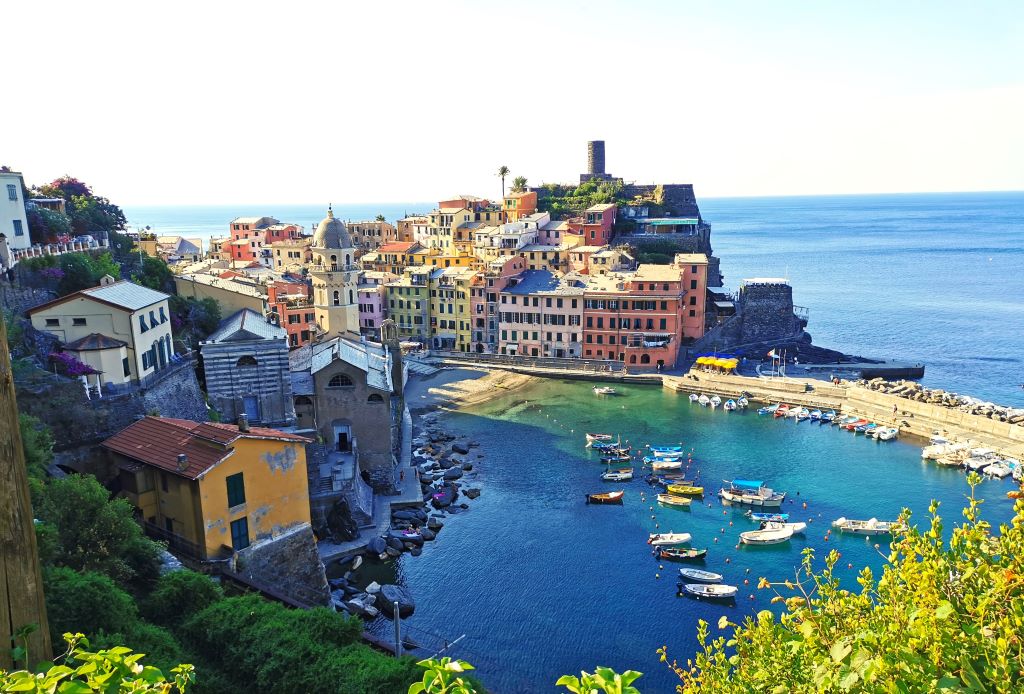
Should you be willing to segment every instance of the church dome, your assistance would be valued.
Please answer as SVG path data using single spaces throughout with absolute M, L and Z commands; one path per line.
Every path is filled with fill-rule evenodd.
M 327 216 L 319 224 L 313 237 L 312 248 L 351 248 L 352 244 L 350 236 L 344 223 L 334 217 L 331 207 L 329 206 Z

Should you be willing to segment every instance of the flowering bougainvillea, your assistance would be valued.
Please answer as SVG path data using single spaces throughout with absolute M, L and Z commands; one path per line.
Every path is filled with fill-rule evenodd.
M 50 360 L 56 365 L 59 372 L 71 377 L 76 377 L 86 375 L 90 375 L 100 373 L 92 367 L 82 362 L 69 353 L 62 352 L 58 353 L 51 353 L 49 356 Z
M 38 271 L 39 276 L 43 279 L 49 282 L 58 282 L 64 278 L 65 274 L 62 269 L 55 267 L 47 267 Z

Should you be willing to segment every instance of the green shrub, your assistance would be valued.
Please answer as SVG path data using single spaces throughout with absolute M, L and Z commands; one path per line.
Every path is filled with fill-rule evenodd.
M 136 621 L 125 633 L 101 633 L 91 639 L 92 644 L 98 648 L 113 648 L 119 645 L 126 645 L 134 651 L 145 655 L 149 663 L 163 670 L 167 670 L 184 661 L 188 660 L 181 646 L 170 631 L 159 626 L 142 621 Z
M 141 605 L 142 614 L 150 621 L 176 629 L 182 622 L 215 603 L 223 599 L 223 590 L 207 576 L 193 571 L 181 570 L 162 575 L 156 582 L 154 588 Z
M 138 621 L 138 612 L 132 597 L 113 582 L 108 576 L 95 572 L 78 572 L 66 567 L 50 567 L 43 572 L 47 614 L 53 643 L 61 643 L 63 634 L 81 632 L 93 636 L 102 633 L 126 633 L 131 631 Z

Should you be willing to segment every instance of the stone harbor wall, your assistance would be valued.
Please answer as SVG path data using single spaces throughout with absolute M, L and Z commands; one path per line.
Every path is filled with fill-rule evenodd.
M 770 345 L 786 342 L 810 342 L 810 336 L 805 332 L 806 322 L 794 313 L 792 287 L 787 284 L 751 284 L 742 287 L 736 299 L 736 314 L 727 318 L 719 325 L 710 330 L 691 347 L 692 351 L 710 350 L 729 351 L 741 346 Z
M 327 606 L 332 603 L 324 566 L 320 559 L 312 529 L 307 523 L 272 538 L 258 542 L 239 552 L 235 566 L 236 572 L 255 583 L 270 586 L 279 592 L 297 601 L 316 606 Z

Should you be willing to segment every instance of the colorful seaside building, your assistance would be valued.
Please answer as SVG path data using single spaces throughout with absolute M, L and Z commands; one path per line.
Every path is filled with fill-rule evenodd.
M 471 352 L 471 289 L 479 274 L 474 268 L 435 268 L 430 275 L 430 327 L 431 345 L 433 349 Z
M 423 266 L 406 268 L 400 278 L 386 285 L 388 314 L 397 326 L 399 337 L 404 340 L 413 340 L 426 344 L 430 336 L 430 276 L 434 269 Z
M 584 283 L 575 275 L 562 275 L 546 270 L 525 270 L 510 279 L 500 294 L 499 320 L 500 338 L 498 343 L 500 353 L 527 356 L 573 358 L 582 356 L 582 323 L 584 296 Z
M 517 221 L 522 217 L 531 215 L 537 212 L 538 198 L 536 191 L 520 191 L 510 193 L 504 197 L 503 202 L 504 221 L 511 222 Z
M 276 315 L 280 327 L 287 332 L 288 345 L 293 348 L 306 344 L 313 338 L 316 328 L 315 312 L 309 284 L 304 281 L 275 280 L 266 286 L 269 310 Z
M 608 203 L 594 205 L 586 209 L 581 216 L 568 220 L 569 233 L 581 237 L 584 244 L 593 245 L 606 245 L 612 240 L 613 228 L 616 216 L 616 205 Z
M 376 220 L 372 221 L 349 222 L 346 225 L 350 234 L 358 247 L 364 251 L 375 250 L 383 245 L 399 242 L 400 240 L 396 227 L 385 221 Z
M 392 273 L 376 271 L 364 271 L 360 276 L 360 282 L 358 286 L 359 318 L 360 331 L 363 335 L 372 336 L 378 336 L 383 322 L 388 316 L 387 284 L 398 280 L 398 276 Z
M 480 274 L 479 281 L 475 282 L 471 288 L 472 350 L 477 353 L 499 353 L 500 319 L 499 310 L 501 293 L 507 286 L 510 280 L 525 270 L 525 260 L 520 256 L 514 255 L 491 260 Z

